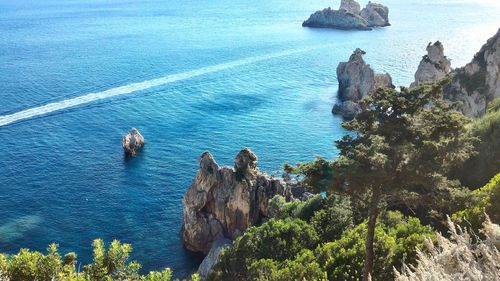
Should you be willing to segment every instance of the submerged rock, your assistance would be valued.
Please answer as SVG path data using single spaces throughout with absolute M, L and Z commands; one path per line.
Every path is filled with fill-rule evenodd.
M 144 138 L 139 132 L 136 128 L 132 128 L 122 139 L 122 144 L 124 151 L 127 156 L 134 156 L 141 150 L 144 145 Z
M 452 101 L 461 101 L 460 109 L 466 115 L 474 118 L 478 118 L 485 114 L 489 103 L 494 99 L 500 97 L 500 28 L 495 35 L 487 41 L 487 42 L 474 57 L 472 61 L 465 66 L 454 70 L 452 81 L 444 90 L 444 97 Z
M 339 63 L 336 71 L 339 84 L 338 93 L 338 98 L 340 103 L 335 105 L 332 110 L 333 113 L 341 115 L 346 118 L 353 118 L 361 109 L 358 103 L 362 98 L 373 92 L 378 88 L 383 87 L 394 87 L 392 84 L 392 77 L 388 74 L 377 74 L 363 59 L 364 51 L 358 48 L 353 52 L 348 61 Z
M 389 9 L 384 5 L 369 2 L 366 7 L 360 10 L 360 4 L 353 0 L 342 0 L 338 11 L 329 7 L 325 9 L 313 13 L 307 20 L 303 22 L 302 26 L 307 27 L 315 27 L 326 28 L 343 29 L 347 30 L 351 29 L 366 30 L 370 30 L 374 27 L 380 27 L 389 26 L 389 18 L 388 20 Z
M 267 206 L 268 200 L 278 194 L 290 199 L 292 194 L 283 180 L 273 178 L 259 171 L 257 167 L 257 157 L 253 152 L 246 148 L 239 152 L 236 157 L 234 167 L 219 167 L 211 154 L 206 152 L 201 155 L 199 162 L 200 168 L 184 197 L 184 207 L 183 222 L 181 230 L 181 236 L 186 249 L 196 252 L 202 252 L 206 254 L 210 251 L 214 242 L 222 238 L 234 239 L 245 231 L 248 227 L 258 224 L 267 214 Z
M 450 66 L 451 66 L 450 60 L 444 55 L 444 48 L 441 42 L 437 41 L 433 44 L 429 43 L 426 49 L 428 53 L 422 59 L 415 74 L 415 81 L 411 85 L 411 87 L 415 87 L 422 83 L 435 81 L 444 78 L 451 70 Z

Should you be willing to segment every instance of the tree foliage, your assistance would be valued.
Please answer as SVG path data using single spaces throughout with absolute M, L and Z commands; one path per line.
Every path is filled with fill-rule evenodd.
M 379 89 L 361 101 L 362 111 L 351 121 L 343 123 L 343 127 L 350 132 L 336 143 L 341 155 L 332 163 L 319 158 L 315 162 L 298 164 L 296 168 L 286 167 L 288 171 L 303 174 L 306 184 L 313 188 L 323 188 L 330 191 L 351 195 L 351 203 L 357 206 L 354 215 L 363 214 L 368 218 L 366 239 L 364 280 L 372 272 L 375 255 L 373 249 L 376 222 L 379 213 L 387 208 L 404 208 L 423 210 L 423 218 L 459 210 L 468 191 L 460 187 L 460 182 L 448 178 L 451 169 L 458 163 L 462 163 L 472 155 L 476 138 L 467 132 L 467 125 L 471 121 L 456 110 L 453 105 L 442 100 L 442 86 L 446 81 L 435 84 L 426 84 L 410 89 L 402 87 L 400 91 L 392 89 Z
M 338 235 L 338 239 L 328 240 L 319 239 L 318 243 L 308 238 L 315 235 L 300 236 L 298 228 L 304 228 L 304 233 L 314 233 L 312 229 L 303 221 L 297 219 L 273 220 L 262 226 L 255 227 L 240 238 L 236 240 L 234 245 L 223 253 L 221 259 L 210 279 L 215 280 L 267 280 L 272 281 L 299 280 L 359 280 L 363 266 L 363 257 L 367 227 L 366 222 L 353 227 L 346 227 L 343 233 Z M 388 212 L 383 214 L 376 228 L 376 234 L 375 247 L 378 253 L 373 276 L 375 280 L 390 280 L 393 275 L 393 267 L 400 268 L 403 261 L 414 264 L 416 248 L 421 248 L 426 238 L 434 239 L 435 235 L 431 227 L 421 225 L 417 218 L 406 217 L 398 212 Z M 280 249 L 288 246 L 290 250 Z M 298 229 L 289 231 L 292 227 Z M 318 211 L 315 216 L 322 212 Z
M 21 249 L 16 255 L 8 255 L 0 254 L 0 281 L 26 281 L 30 280 L 43 281 L 109 281 L 118 280 L 123 281 L 127 280 L 134 281 L 170 281 L 172 278 L 172 272 L 168 267 L 162 271 L 149 272 L 147 275 L 139 275 L 140 264 L 136 262 L 129 262 L 129 256 L 132 251 L 131 244 L 123 244 L 116 240 L 112 242 L 108 249 L 106 249 L 103 241 L 98 239 L 93 242 L 93 263 L 83 266 L 84 270 L 81 273 L 77 268 L 77 255 L 71 252 L 62 257 L 59 253 L 57 244 L 51 244 L 47 249 L 47 254 L 43 254 L 39 252 L 26 249 Z M 198 280 L 198 275 L 193 275 L 191 280 Z
M 270 259 L 276 261 L 282 261 L 293 258 L 304 249 L 313 249 L 318 243 L 318 237 L 312 226 L 299 219 L 292 219 L 288 218 L 282 220 L 272 219 L 258 227 L 252 227 L 243 235 L 234 241 L 232 247 L 223 251 L 220 262 L 215 267 L 214 272 L 211 276 L 211 280 L 249 280 L 250 276 L 249 270 L 253 262 L 262 259 Z
M 434 235 L 434 231 L 429 226 L 422 226 L 417 218 L 408 218 L 403 216 L 397 212 L 389 212 L 384 214 L 375 229 L 375 234 L 374 247 L 377 254 L 374 261 L 374 269 L 372 273 L 374 280 L 391 280 L 393 275 L 392 268 L 394 267 L 398 268 L 402 265 L 402 261 L 405 260 L 409 263 L 413 263 L 416 249 L 421 248 L 426 238 L 433 239 Z M 315 254 L 319 263 L 328 275 L 328 280 L 359 280 L 362 275 L 362 271 L 364 263 L 365 239 L 367 231 L 367 221 L 351 229 L 347 230 L 338 240 L 324 244 L 315 250 Z

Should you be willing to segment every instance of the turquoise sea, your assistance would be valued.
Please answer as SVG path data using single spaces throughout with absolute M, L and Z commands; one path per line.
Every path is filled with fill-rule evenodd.
M 411 1 L 383 0 L 390 9 L 390 27 L 367 32 L 301 28 L 301 23 L 314 11 L 330 6 L 337 8 L 340 1 L 228 0 L 167 1 L 153 0 L 0 0 L 0 120 L 6 121 L 7 115 L 15 116 L 0 126 L 0 252 L 15 253 L 22 247 L 43 251 L 49 243 L 58 242 L 62 252 L 76 251 L 81 262 L 90 262 L 92 240 L 99 237 L 107 242 L 116 239 L 134 244 L 133 258 L 141 262 L 145 271 L 171 267 L 179 277 L 185 276 L 195 269 L 200 260 L 183 249 L 179 236 L 182 213 L 182 197 L 197 169 L 197 158 L 203 151 L 210 150 L 220 164 L 232 165 L 234 157 L 242 147 L 249 147 L 259 156 L 259 167 L 270 173 L 279 173 L 283 163 L 312 160 L 316 154 L 335 158 L 334 141 L 342 136 L 341 119 L 329 113 L 336 99 L 337 84 L 335 70 L 338 63 L 346 60 L 357 46 L 368 52 L 364 58 L 377 70 L 390 72 L 396 85 L 408 85 L 429 41 L 442 40 L 453 67 L 463 66 L 500 26 L 500 6 L 498 1 Z M 124 159 L 120 138 L 132 127 L 137 127 L 146 138 L 146 148 L 135 159 Z M 56 111 L 44 105 L 56 102 Z

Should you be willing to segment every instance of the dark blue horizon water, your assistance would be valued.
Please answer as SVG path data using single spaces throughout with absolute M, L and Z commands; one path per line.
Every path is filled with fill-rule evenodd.
M 185 276 L 194 271 L 200 259 L 183 250 L 179 235 L 182 212 L 182 197 L 197 169 L 197 158 L 203 151 L 210 150 L 220 164 L 232 166 L 235 154 L 243 147 L 249 147 L 259 156 L 259 168 L 270 173 L 280 170 L 284 162 L 310 161 L 316 154 L 332 158 L 337 154 L 333 141 L 342 137 L 341 119 L 329 113 L 335 101 L 337 86 L 335 71 L 338 62 L 347 60 L 354 48 L 360 47 L 367 52 L 365 59 L 379 72 L 388 71 L 396 85 L 409 85 L 428 42 L 440 39 L 454 68 L 464 65 L 498 29 L 500 9 L 496 1 L 382 1 L 390 7 L 391 27 L 365 32 L 302 28 L 300 23 L 316 10 L 329 6 L 336 8 L 340 1 L 287 1 L 283 0 L 229 1 L 158 1 L 50 0 L 46 1 L 0 0 L 0 116 L 50 103 L 185 71 L 260 55 L 320 46 L 316 49 L 258 62 L 64 110 L 0 127 L 0 252 L 15 253 L 22 247 L 43 251 L 52 242 L 58 243 L 62 253 L 73 251 L 78 253 L 80 262 L 90 262 L 92 239 L 103 238 L 108 244 L 114 238 L 134 245 L 132 258 L 142 263 L 144 272 L 170 266 L 179 277 Z M 146 147 L 135 159 L 124 159 L 120 140 L 131 127 L 137 127 L 146 138 Z

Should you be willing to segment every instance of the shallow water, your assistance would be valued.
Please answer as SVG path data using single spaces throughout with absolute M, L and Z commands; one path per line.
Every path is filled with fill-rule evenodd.
M 364 59 L 377 70 L 390 72 L 396 85 L 408 85 L 428 42 L 438 40 L 442 41 L 454 67 L 464 65 L 499 28 L 500 7 L 493 1 L 478 4 L 471 1 L 383 1 L 389 6 L 392 26 L 368 32 L 343 31 L 301 28 L 301 22 L 317 9 L 338 4 L 330 1 L 245 1 L 82 1 L 54 1 L 0 0 L 0 117 L 51 103 L 63 103 L 74 98 L 171 75 L 244 60 L 249 62 L 107 98 L 100 99 L 36 116 L 0 127 L 1 150 L 0 159 L 0 252 L 17 252 L 21 246 L 43 251 L 50 242 L 58 242 L 62 251 L 78 251 L 80 261 L 89 262 L 91 255 L 91 241 L 99 236 L 109 243 L 113 238 L 134 244 L 133 258 L 142 262 L 145 271 L 171 266 L 179 277 L 191 272 L 199 261 L 183 249 L 179 237 L 183 194 L 197 170 L 197 157 L 205 150 L 211 151 L 220 164 L 231 165 L 239 149 L 248 145 L 259 157 L 259 167 L 269 172 L 278 171 L 284 162 L 309 161 L 316 155 L 334 157 L 337 152 L 332 142 L 342 136 L 341 119 L 330 114 L 337 86 L 335 71 L 338 62 L 346 60 L 357 46 L 368 52 Z M 136 159 L 124 160 L 120 142 L 122 134 L 136 126 L 146 138 L 146 147 Z M 250 58 L 263 57 L 267 58 L 255 62 Z M 288 54 L 289 50 L 303 50 Z

